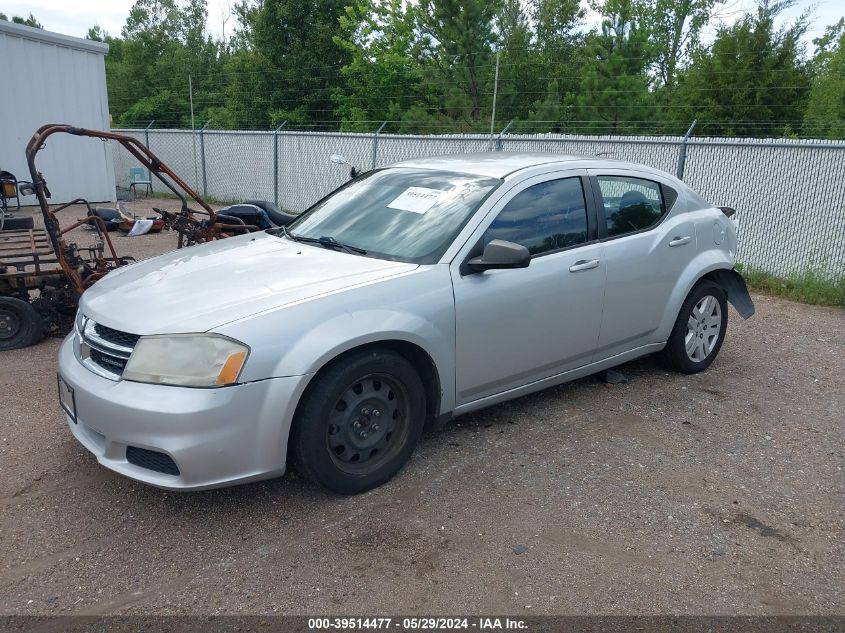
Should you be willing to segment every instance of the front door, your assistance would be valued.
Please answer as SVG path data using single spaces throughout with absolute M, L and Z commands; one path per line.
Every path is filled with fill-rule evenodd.
M 476 247 L 452 263 L 456 319 L 456 372 L 457 404 L 461 405 L 537 381 L 590 362 L 597 342 L 601 319 L 605 272 L 603 246 L 597 241 L 596 228 L 587 207 L 585 192 L 586 179 L 571 171 L 566 178 L 562 174 L 537 177 L 519 185 L 499 203 L 471 241 Z M 532 254 L 530 265 L 522 269 L 492 270 L 479 273 L 461 272 L 461 263 L 469 256 L 477 254 L 493 238 L 525 245 Z

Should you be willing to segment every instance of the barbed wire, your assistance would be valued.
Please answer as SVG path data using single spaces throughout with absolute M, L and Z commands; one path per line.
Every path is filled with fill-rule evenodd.
M 770 111 L 793 110 L 801 110 L 801 104 L 774 103 L 766 106 L 754 105 L 706 103 L 701 102 L 688 104 L 670 104 L 648 103 L 637 104 L 636 109 L 648 112 L 700 112 L 710 108 L 729 113 L 756 111 L 763 113 Z M 450 120 L 478 110 L 482 113 L 480 117 L 489 121 L 490 108 L 486 105 L 477 107 L 470 105 L 411 105 L 410 109 L 448 117 Z M 234 117 L 254 117 L 256 111 L 244 105 L 234 105 L 218 101 L 208 101 L 205 108 L 197 106 L 196 115 L 205 113 L 204 119 L 208 119 L 210 110 L 217 108 Z M 626 104 L 604 104 L 600 103 L 579 105 L 560 103 L 553 105 L 563 112 L 583 111 L 614 112 L 627 108 Z M 305 117 L 317 122 L 327 120 L 328 115 L 337 114 L 339 108 L 313 108 L 293 109 L 289 118 Z M 529 117 L 536 106 L 517 108 L 506 103 L 499 103 L 501 118 L 511 117 L 520 119 Z M 183 107 L 157 108 L 158 121 L 163 120 L 161 115 L 177 118 L 189 115 L 189 111 Z M 744 120 L 756 121 L 763 125 L 776 125 L 787 121 L 781 118 L 773 120 L 761 117 L 756 119 L 748 118 Z M 676 120 L 659 121 L 664 124 L 676 124 Z M 284 111 L 277 103 L 274 111 Z M 361 104 L 368 104 L 369 100 L 361 99 Z M 511 111 L 519 109 L 521 116 Z M 721 123 L 735 123 L 733 119 Z M 543 109 L 543 103 L 539 102 L 539 108 Z
M 555 133 L 590 134 L 594 135 L 611 133 L 624 135 L 641 134 L 659 135 L 661 131 L 666 135 L 679 136 L 686 129 L 686 124 L 680 122 L 674 123 L 658 122 L 646 120 L 625 122 L 621 124 L 596 119 L 586 120 L 516 120 L 512 123 L 519 129 L 556 128 Z M 475 129 L 459 130 L 455 121 L 401 120 L 334 120 L 314 123 L 288 125 L 279 133 L 284 134 L 293 132 L 316 131 L 344 132 L 344 128 L 355 128 L 354 133 L 371 134 L 384 124 L 383 134 L 390 134 L 391 126 L 424 130 L 446 130 L 448 134 L 490 135 L 485 121 L 473 122 L 468 126 Z M 771 122 L 733 120 L 729 127 L 738 130 L 757 130 L 794 124 L 799 126 L 805 121 L 798 119 L 777 122 L 779 126 L 773 126 Z M 725 122 L 704 120 L 697 123 L 696 130 L 700 131 L 714 127 L 725 128 Z M 127 129 L 144 129 L 148 121 L 135 122 L 138 127 L 132 128 L 131 122 L 118 126 Z M 274 132 L 263 126 L 251 127 L 247 126 L 239 129 L 256 132 Z M 170 121 L 159 121 L 160 125 L 183 124 L 183 120 L 175 119 Z M 825 126 L 831 129 L 845 129 L 845 122 Z M 206 134 L 225 133 L 231 130 L 219 130 L 207 129 Z M 812 138 L 812 135 L 803 135 L 796 129 L 795 138 Z M 186 133 L 191 133 L 191 129 L 180 129 Z M 151 128 L 156 131 L 169 128 Z M 367 126 L 367 132 L 360 129 Z

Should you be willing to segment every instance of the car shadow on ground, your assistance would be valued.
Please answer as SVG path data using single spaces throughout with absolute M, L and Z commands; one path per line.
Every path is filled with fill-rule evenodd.
M 189 492 L 166 491 L 133 481 L 99 466 L 94 459 L 86 460 L 85 473 L 80 473 L 87 485 L 99 486 L 105 500 L 114 495 L 129 496 L 139 513 L 168 514 L 179 516 L 184 521 L 206 523 L 210 512 L 223 521 L 227 515 L 260 510 L 269 503 L 287 505 L 292 513 L 300 506 L 327 512 L 326 518 L 331 520 L 333 507 L 342 513 L 355 498 L 368 499 L 389 497 L 397 486 L 413 481 L 417 470 L 426 465 L 421 460 L 463 459 L 468 462 L 473 460 L 472 456 L 445 456 L 451 447 L 460 446 L 472 451 L 473 444 L 480 443 L 483 434 L 504 433 L 506 429 L 533 421 L 537 411 L 551 411 L 551 415 L 565 418 L 567 403 L 595 399 L 614 389 L 634 387 L 639 379 L 668 375 L 654 357 L 645 357 L 618 367 L 630 381 L 625 385 L 607 385 L 602 372 L 486 408 L 454 419 L 443 428 L 425 433 L 412 459 L 395 478 L 383 486 L 358 497 L 348 497 L 335 494 L 305 479 L 291 469 L 283 477 L 219 489 Z M 85 451 L 82 447 L 70 442 L 65 446 L 67 451 Z M 542 422 L 549 416 L 544 414 L 537 421 Z

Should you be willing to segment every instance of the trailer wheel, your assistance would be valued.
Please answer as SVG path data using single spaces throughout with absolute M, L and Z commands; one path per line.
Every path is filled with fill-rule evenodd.
M 43 337 L 43 322 L 31 304 L 13 297 L 0 297 L 0 351 L 17 349 L 33 345 Z
M 6 217 L 2 224 L 2 230 L 23 230 L 32 229 L 34 225 L 33 217 L 27 216 L 22 217 L 14 216 L 12 217 Z

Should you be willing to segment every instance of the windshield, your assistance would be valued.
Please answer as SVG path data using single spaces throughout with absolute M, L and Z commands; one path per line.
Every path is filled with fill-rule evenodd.
M 350 247 L 364 250 L 370 256 L 416 263 L 433 263 L 437 261 L 485 198 L 501 181 L 497 179 L 440 171 L 397 167 L 367 173 L 338 190 L 317 204 L 288 226 L 289 233 L 298 238 L 330 238 Z

